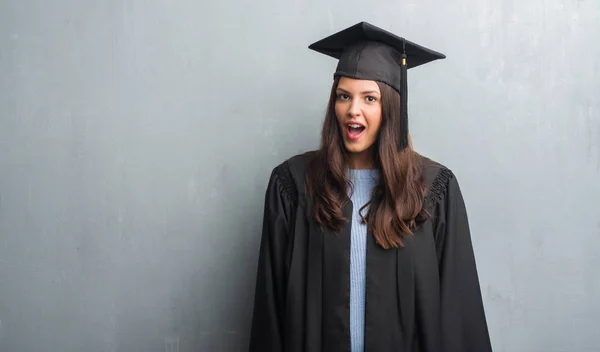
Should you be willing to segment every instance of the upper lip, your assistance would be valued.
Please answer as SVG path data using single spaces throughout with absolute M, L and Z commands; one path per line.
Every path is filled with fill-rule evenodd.
M 365 127 L 364 124 L 361 123 L 356 121 L 348 121 L 346 124 L 346 126 L 353 125 L 360 125 L 361 127 Z

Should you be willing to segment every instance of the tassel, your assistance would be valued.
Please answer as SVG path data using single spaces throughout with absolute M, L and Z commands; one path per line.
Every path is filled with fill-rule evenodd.
M 407 93 L 408 95 L 407 78 L 407 57 L 405 47 L 403 47 L 402 59 L 401 72 L 401 84 L 400 95 L 401 101 L 400 132 L 400 149 L 401 151 L 408 147 L 408 100 Z

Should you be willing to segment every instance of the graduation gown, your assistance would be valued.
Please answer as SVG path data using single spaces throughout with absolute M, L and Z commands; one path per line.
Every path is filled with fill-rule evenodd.
M 424 204 L 431 217 L 421 224 L 412 236 L 405 237 L 403 248 L 384 250 L 376 244 L 373 236 L 368 236 L 366 260 L 365 352 L 488 352 L 491 348 L 465 206 L 457 180 L 450 169 L 423 157 L 425 179 L 429 187 Z M 263 226 L 259 257 L 249 351 L 254 352 L 350 352 L 350 222 L 337 234 L 327 229 L 321 230 L 312 218 L 310 197 L 306 194 L 304 178 L 308 161 L 312 154 L 308 153 L 290 158 L 275 168 L 271 174 L 265 198 Z M 350 201 L 343 209 L 345 218 L 351 218 L 354 204 Z

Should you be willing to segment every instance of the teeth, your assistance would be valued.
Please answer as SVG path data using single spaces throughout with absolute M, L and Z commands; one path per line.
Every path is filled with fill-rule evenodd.
M 360 128 L 364 126 L 357 124 L 356 124 L 349 124 L 348 126 L 352 128 Z

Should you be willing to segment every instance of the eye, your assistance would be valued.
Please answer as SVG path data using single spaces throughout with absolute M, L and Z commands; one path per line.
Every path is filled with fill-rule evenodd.
M 367 96 L 366 98 L 367 102 L 372 103 L 376 102 L 377 100 L 378 99 L 372 96 Z
M 340 100 L 348 100 L 350 98 L 349 95 L 348 95 L 344 93 L 341 93 L 337 95 L 337 99 Z

